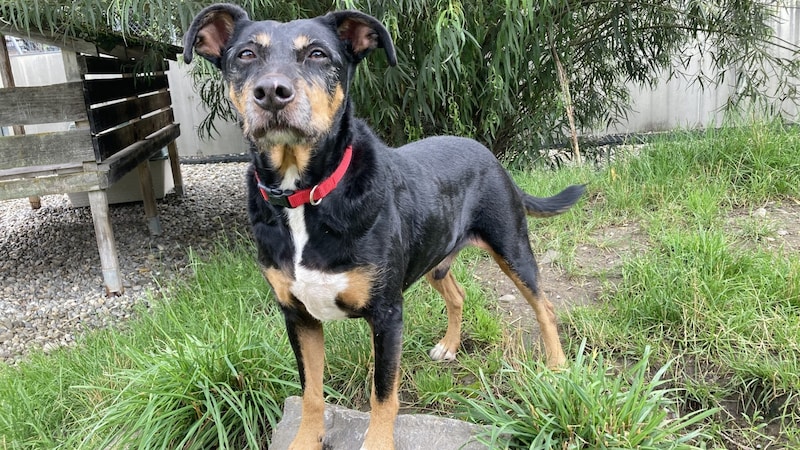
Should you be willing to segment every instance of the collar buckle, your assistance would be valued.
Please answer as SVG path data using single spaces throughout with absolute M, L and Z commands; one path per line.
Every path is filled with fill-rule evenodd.
M 268 193 L 267 201 L 274 206 L 277 206 L 290 208 L 292 207 L 289 201 L 289 196 L 295 193 L 293 191 L 289 190 L 273 189 L 268 189 L 269 195 Z
M 304 204 L 309 204 L 316 207 L 322 200 L 326 196 L 337 186 L 347 170 L 351 161 L 352 155 L 352 146 L 348 146 L 345 150 L 342 160 L 339 165 L 331 175 L 320 183 L 310 188 L 297 191 L 292 190 L 268 187 L 262 183 L 257 170 L 254 171 L 254 177 L 258 188 L 263 199 L 271 205 L 288 208 L 294 208 Z

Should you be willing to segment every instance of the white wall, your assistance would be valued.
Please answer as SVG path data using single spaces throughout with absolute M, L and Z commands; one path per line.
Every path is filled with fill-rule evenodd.
M 38 86 L 66 82 L 66 78 L 63 61 L 60 52 L 51 52 L 47 53 L 41 53 L 22 56 L 18 55 L 11 55 L 10 58 L 16 86 Z
M 653 89 L 633 85 L 629 86 L 632 107 L 626 121 L 596 132 L 600 134 L 642 133 L 662 131 L 678 128 L 702 128 L 722 121 L 724 108 L 727 100 L 733 92 L 732 85 L 725 83 L 712 88 L 701 89 L 699 85 L 684 77 L 678 77 L 661 83 Z M 726 74 L 726 80 L 735 75 L 731 68 Z M 689 70 L 697 70 L 699 63 L 695 63 Z M 668 74 L 664 73 L 662 79 L 667 80 Z
M 181 123 L 181 135 L 176 142 L 181 156 L 203 156 L 242 153 L 247 151 L 248 149 L 237 124 L 218 120 L 215 124 L 218 134 L 211 140 L 202 140 L 198 137 L 197 128 L 207 114 L 207 110 L 202 106 L 199 96 L 194 89 L 191 78 L 188 74 L 188 67 L 182 63 L 170 62 L 170 68 L 168 76 L 176 122 Z

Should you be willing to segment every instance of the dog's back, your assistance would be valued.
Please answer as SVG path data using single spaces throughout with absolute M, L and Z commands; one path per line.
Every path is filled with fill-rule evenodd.
M 502 242 L 517 240 L 527 242 L 527 215 L 542 217 L 563 213 L 576 203 L 585 190 L 581 185 L 570 186 L 553 197 L 541 198 L 524 193 L 489 149 L 472 139 L 450 136 L 439 136 L 419 140 L 397 148 L 380 147 L 374 150 L 379 178 L 386 189 L 386 202 L 395 209 L 405 246 L 404 250 L 410 261 L 403 286 L 408 286 L 441 262 L 450 258 L 466 245 L 485 245 L 490 242 L 499 247 Z
M 410 143 L 395 149 L 390 149 L 391 157 L 386 158 L 387 162 L 398 166 L 400 174 L 404 179 L 403 183 L 415 184 L 406 175 L 414 174 L 413 179 L 420 181 L 415 186 L 417 190 L 425 190 L 425 185 L 435 190 L 430 197 L 442 201 L 452 200 L 463 202 L 460 208 L 471 211 L 473 205 L 479 208 L 499 199 L 509 188 L 517 191 L 521 202 L 521 206 L 528 215 L 539 217 L 547 217 L 560 214 L 568 210 L 578 201 L 585 191 L 585 185 L 576 185 L 570 186 L 554 196 L 541 198 L 528 194 L 518 187 L 510 175 L 490 150 L 475 140 L 452 136 L 438 136 L 424 139 Z

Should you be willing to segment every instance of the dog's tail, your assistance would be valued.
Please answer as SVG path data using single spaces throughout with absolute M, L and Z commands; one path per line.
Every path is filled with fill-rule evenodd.
M 543 198 L 532 196 L 526 193 L 522 192 L 524 205 L 528 215 L 536 217 L 548 217 L 560 214 L 565 212 L 576 203 L 585 191 L 586 185 L 572 185 L 562 191 L 554 196 Z

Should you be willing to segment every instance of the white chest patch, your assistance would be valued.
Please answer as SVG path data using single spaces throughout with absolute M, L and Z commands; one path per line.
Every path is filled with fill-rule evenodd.
M 307 268 L 301 265 L 302 255 L 309 238 L 304 216 L 305 205 L 292 209 L 288 208 L 284 210 L 287 217 L 295 248 L 294 261 L 295 276 L 289 291 L 304 305 L 309 313 L 318 320 L 325 321 L 343 319 L 348 317 L 347 313 L 339 308 L 335 302 L 338 295 L 347 289 L 349 283 L 346 274 L 333 274 Z M 291 167 L 288 171 L 280 188 L 286 189 L 293 189 L 297 174 L 295 169 Z M 290 184 L 287 180 L 291 180 Z

